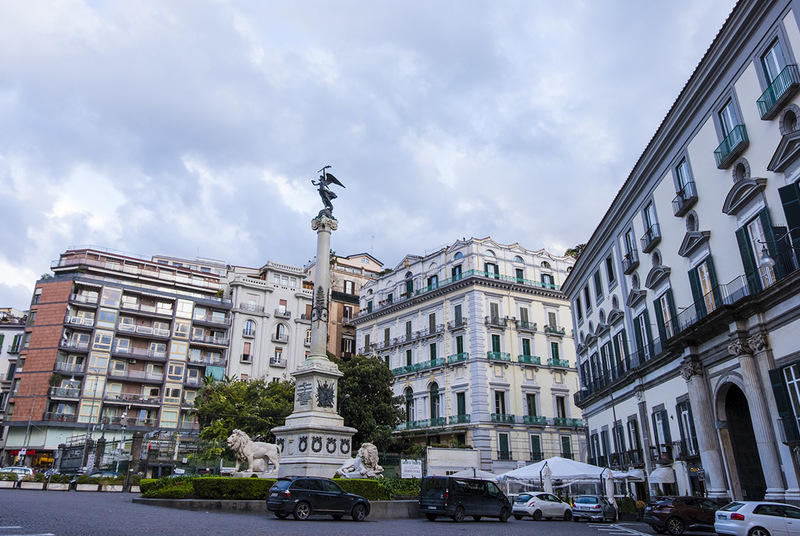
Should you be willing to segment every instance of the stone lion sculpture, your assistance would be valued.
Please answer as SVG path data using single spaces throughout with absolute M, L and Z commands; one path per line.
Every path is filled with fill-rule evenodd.
M 249 471 L 266 473 L 270 462 L 274 465 L 274 470 L 277 474 L 280 462 L 280 450 L 277 445 L 264 442 L 253 442 L 246 432 L 236 429 L 231 434 L 227 439 L 227 443 L 235 455 L 236 460 L 235 473 L 239 471 L 240 462 L 247 461 Z
M 378 451 L 375 445 L 371 443 L 362 444 L 355 457 L 347 462 L 336 472 L 336 476 L 348 478 L 374 478 L 380 476 L 384 470 L 378 463 Z

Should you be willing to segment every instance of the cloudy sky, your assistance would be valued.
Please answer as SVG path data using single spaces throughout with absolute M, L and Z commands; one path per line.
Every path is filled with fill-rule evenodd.
M 423 254 L 462 237 L 485 237 L 558 253 L 587 239 L 732 8 L 735 0 L 381 1 L 69 0 L 30 1 L 0 0 L 0 305 L 27 309 L 34 282 L 69 245 L 96 245 L 141 255 L 199 256 L 251 267 L 271 260 L 301 266 L 315 254 L 315 236 L 309 223 L 322 206 L 311 181 L 326 164 L 345 186 L 333 206 L 339 225 L 331 244 L 339 255 L 368 252 L 392 267 L 407 253 Z

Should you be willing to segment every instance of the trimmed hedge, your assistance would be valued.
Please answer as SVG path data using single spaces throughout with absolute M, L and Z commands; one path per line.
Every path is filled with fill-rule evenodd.
M 359 495 L 370 501 L 377 500 L 390 500 L 392 497 L 391 493 L 385 488 L 381 484 L 378 480 L 362 479 L 334 479 L 334 481 L 342 487 L 346 492 Z
M 152 489 L 147 492 L 143 493 L 143 497 L 149 498 L 170 499 L 184 499 L 192 497 L 194 494 L 194 488 L 191 482 L 183 481 L 184 482 L 179 482 L 172 486 L 167 486 L 155 489 Z
M 266 500 L 269 490 L 275 483 L 276 479 L 218 477 L 195 478 L 191 481 L 195 491 L 195 497 L 203 499 L 246 500 Z

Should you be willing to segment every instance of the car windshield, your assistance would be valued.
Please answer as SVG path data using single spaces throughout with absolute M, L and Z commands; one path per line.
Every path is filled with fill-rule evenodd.
M 529 501 L 533 496 L 530 494 L 521 494 L 516 498 L 515 502 L 518 502 L 523 503 Z
M 733 511 L 733 512 L 737 511 L 743 507 L 745 503 L 734 502 L 732 502 L 728 504 L 719 509 L 725 511 Z
M 273 485 L 273 489 L 280 490 L 284 490 L 286 489 L 290 486 L 291 482 L 290 480 L 279 480 Z
M 575 499 L 575 503 L 578 504 L 598 504 L 599 501 L 598 501 L 597 497 L 587 496 L 580 496 Z

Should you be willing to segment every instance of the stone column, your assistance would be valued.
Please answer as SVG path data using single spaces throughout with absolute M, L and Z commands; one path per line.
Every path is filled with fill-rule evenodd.
M 765 394 L 760 382 L 757 366 L 751 349 L 743 339 L 737 339 L 727 347 L 731 355 L 738 358 L 744 385 L 744 392 L 748 401 L 753 428 L 765 481 L 767 486 L 765 500 L 784 502 L 785 488 L 778 455 L 774 431 L 765 400 Z
M 712 407 L 713 407 L 703 375 L 703 369 L 700 362 L 693 360 L 686 360 L 683 364 L 681 375 L 687 383 L 687 386 L 702 464 L 705 475 L 705 481 L 709 499 L 726 499 L 732 496 L 727 489 L 723 462 L 717 439 L 714 435 L 715 429 Z
M 311 222 L 313 230 L 317 230 L 317 250 L 315 276 L 315 286 L 311 317 L 312 322 L 311 335 L 311 350 L 309 358 L 313 360 L 320 357 L 327 359 L 328 312 L 328 299 L 330 283 L 330 253 L 331 233 L 338 228 L 338 221 L 334 218 L 324 215 L 320 215 Z

